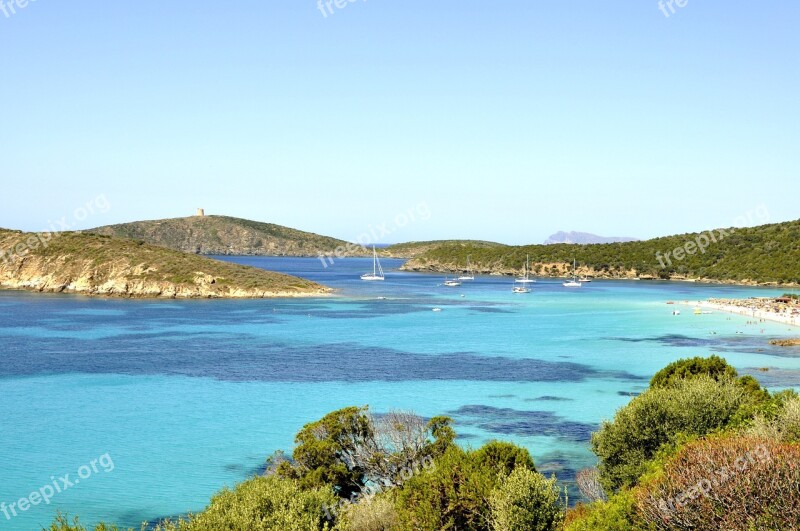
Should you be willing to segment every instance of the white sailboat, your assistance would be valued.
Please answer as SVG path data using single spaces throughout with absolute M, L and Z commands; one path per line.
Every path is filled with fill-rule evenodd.
M 537 280 L 529 278 L 529 255 L 526 255 L 526 262 L 523 276 L 516 279 L 516 282 L 523 284 L 531 283 L 535 283 Z
M 367 281 L 383 281 L 385 278 L 383 270 L 377 256 L 377 253 L 373 245 L 373 272 L 361 275 L 360 279 Z
M 513 293 L 523 294 L 526 293 L 530 293 L 531 289 L 524 284 L 520 285 L 515 284 L 513 288 Z
M 458 279 L 459 281 L 470 280 L 474 280 L 474 276 L 470 263 L 470 258 L 468 254 L 467 259 L 467 269 L 468 273 L 464 275 L 459 276 Z
M 568 281 L 565 281 L 562 285 L 565 287 L 574 288 L 581 287 L 582 283 L 581 282 L 577 280 L 577 278 L 575 274 L 576 266 L 576 262 L 577 261 L 573 260 L 573 273 L 572 280 Z

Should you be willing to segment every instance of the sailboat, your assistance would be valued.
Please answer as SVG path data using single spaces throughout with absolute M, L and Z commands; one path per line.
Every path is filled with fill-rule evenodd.
M 523 276 L 516 279 L 516 282 L 524 284 L 530 283 L 534 283 L 537 281 L 534 279 L 529 279 L 529 255 L 526 255 L 526 262 Z
M 383 281 L 385 278 L 383 270 L 377 256 L 378 255 L 373 244 L 373 272 L 361 275 L 360 279 L 367 281 Z
M 470 263 L 470 258 L 468 254 L 467 259 L 467 268 L 468 274 L 462 275 L 458 277 L 459 282 L 460 281 L 467 280 L 474 280 L 474 276 Z
M 565 287 L 575 288 L 576 287 L 581 287 L 582 283 L 578 281 L 576 276 L 575 274 L 576 266 L 576 262 L 574 258 L 573 263 L 573 273 L 572 280 L 570 281 L 565 281 L 562 285 Z
M 515 284 L 513 288 L 513 293 L 530 293 L 531 289 L 524 284 L 521 285 Z

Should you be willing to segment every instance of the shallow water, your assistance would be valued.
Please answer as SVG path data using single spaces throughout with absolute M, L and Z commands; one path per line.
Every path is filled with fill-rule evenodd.
M 115 300 L 9 292 L 0 292 L 0 463 L 5 478 L 0 483 L 0 502 L 10 504 L 66 474 L 75 480 L 80 467 L 108 453 L 114 470 L 101 467 L 79 483 L 8 520 L 0 511 L 0 529 L 34 529 L 49 523 L 58 508 L 80 515 L 85 522 L 104 520 L 128 525 L 203 508 L 213 493 L 258 471 L 274 449 L 291 449 L 294 432 L 337 407 L 368 404 L 374 411 L 412 410 L 424 416 L 452 415 L 463 444 L 475 446 L 497 437 L 529 447 L 539 467 L 569 481 L 577 469 L 593 464 L 587 437 L 597 425 L 644 388 L 654 372 L 676 358 L 717 353 L 775 389 L 800 383 L 800 350 L 770 347 L 767 339 L 792 335 L 785 325 L 769 323 L 748 326 L 746 317 L 718 313 L 697 316 L 685 307 L 681 316 L 672 316 L 667 300 L 780 294 L 781 290 L 641 281 L 597 281 L 569 291 L 553 280 L 540 281 L 529 295 L 512 294 L 509 278 L 481 277 L 458 288 L 442 287 L 443 276 L 397 272 L 400 261 L 385 260 L 386 282 L 361 282 L 357 275 L 371 269 L 370 259 L 343 259 L 326 268 L 316 259 L 238 257 L 227 260 L 298 274 L 340 289 L 334 298 L 304 300 L 186 301 Z

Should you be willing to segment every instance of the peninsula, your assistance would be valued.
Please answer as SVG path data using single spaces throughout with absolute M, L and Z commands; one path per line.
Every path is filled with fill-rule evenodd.
M 314 282 L 287 275 L 188 254 L 128 239 L 77 232 L 49 233 L 42 234 L 0 229 L 0 289 L 13 289 L 45 292 L 135 298 L 248 298 L 321 296 L 330 293 L 330 289 Z
M 564 277 L 571 274 L 573 260 L 577 261 L 577 275 L 608 279 L 680 280 L 752 285 L 792 286 L 800 284 L 800 263 L 798 259 L 800 235 L 800 220 L 745 228 L 729 228 L 662 237 L 641 241 L 601 244 L 559 244 L 516 246 L 478 244 L 466 241 L 415 243 L 411 259 L 401 268 L 410 271 L 453 273 L 464 271 L 468 255 L 473 271 L 478 274 L 503 275 L 520 275 L 528 257 L 532 274 L 542 277 Z M 402 247 L 392 246 L 389 251 L 409 251 Z

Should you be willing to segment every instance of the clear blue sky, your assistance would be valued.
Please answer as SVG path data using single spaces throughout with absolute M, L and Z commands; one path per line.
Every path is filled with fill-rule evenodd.
M 760 207 L 773 222 L 799 218 L 800 180 L 800 5 L 796 2 L 692 1 L 666 18 L 655 0 L 579 1 L 356 0 L 324 18 L 315 0 L 278 0 L 126 2 L 37 0 L 8 18 L 0 11 L 0 175 L 2 182 L 0 226 L 37 231 L 103 193 L 112 207 L 73 226 L 80 229 L 109 223 L 188 215 L 201 205 L 208 212 L 273 222 L 348 239 L 424 202 L 431 216 L 393 232 L 389 240 L 477 238 L 514 243 L 537 243 L 556 230 L 581 230 L 607 235 L 654 236 L 728 225 Z

